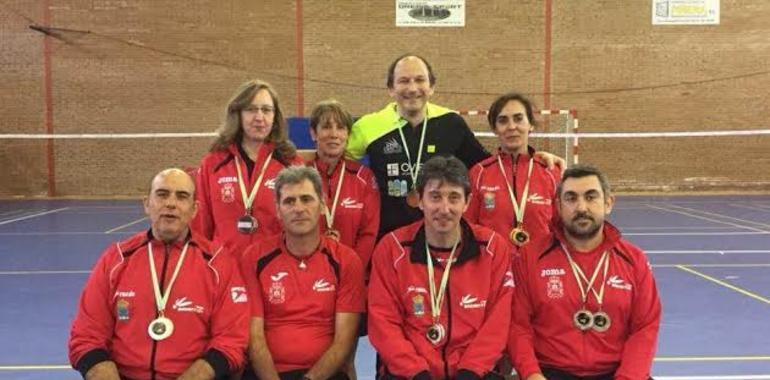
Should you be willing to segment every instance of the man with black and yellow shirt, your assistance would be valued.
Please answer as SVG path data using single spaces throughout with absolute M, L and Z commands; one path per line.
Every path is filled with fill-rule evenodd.
M 430 65 L 423 58 L 413 55 L 405 55 L 395 60 L 389 67 L 387 83 L 389 94 L 396 100 L 380 111 L 363 116 L 352 127 L 346 154 L 357 161 L 367 154 L 379 186 L 381 199 L 381 219 L 379 237 L 396 228 L 416 221 L 423 215 L 417 207 L 414 184 L 419 171 L 419 165 L 435 155 L 455 156 L 469 167 L 489 156 L 460 115 L 446 108 L 429 103 L 429 98 L 433 94 L 436 79 Z

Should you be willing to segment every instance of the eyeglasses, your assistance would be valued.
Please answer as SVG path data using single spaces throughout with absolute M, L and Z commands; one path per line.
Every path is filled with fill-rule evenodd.
M 251 113 L 253 114 L 258 112 L 259 111 L 266 115 L 275 113 L 274 112 L 274 108 L 273 106 L 263 105 L 249 105 L 243 109 L 244 112 Z

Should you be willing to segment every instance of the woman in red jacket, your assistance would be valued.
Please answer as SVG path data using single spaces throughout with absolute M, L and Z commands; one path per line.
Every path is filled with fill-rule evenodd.
M 241 85 L 228 103 L 225 122 L 218 131 L 219 135 L 202 161 L 197 178 L 197 199 L 200 206 L 192 227 L 207 238 L 224 244 L 230 252 L 239 255 L 244 248 L 262 237 L 280 233 L 281 227 L 276 215 L 273 187 L 275 178 L 280 170 L 289 165 L 301 165 L 302 161 L 293 145 L 287 138 L 287 123 L 283 116 L 277 95 L 270 85 L 259 80 L 251 80 Z
M 529 134 L 536 125 L 532 102 L 522 95 L 514 93 L 508 93 L 497 98 L 490 107 L 488 118 L 489 125 L 497 137 L 500 145 L 497 154 L 482 161 L 472 167 L 469 174 L 471 182 L 471 200 L 465 216 L 468 221 L 486 226 L 509 238 L 512 243 L 520 247 L 526 245 L 530 239 L 548 238 L 551 232 L 550 228 L 555 212 L 555 191 L 560 179 L 560 170 L 556 167 L 549 169 L 547 164 L 529 144 Z

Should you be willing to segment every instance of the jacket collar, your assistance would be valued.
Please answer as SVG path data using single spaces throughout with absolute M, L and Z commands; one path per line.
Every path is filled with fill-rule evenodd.
M 455 264 L 459 264 L 479 256 L 479 245 L 473 232 L 469 224 L 463 218 L 460 222 L 461 232 L 461 250 L 458 256 Z M 426 240 L 424 221 L 416 233 L 411 245 L 410 261 L 414 263 L 418 263 L 427 264 L 427 258 L 425 250 L 425 244 Z

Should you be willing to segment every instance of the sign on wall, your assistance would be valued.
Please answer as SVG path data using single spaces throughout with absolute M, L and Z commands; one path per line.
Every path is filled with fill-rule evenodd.
M 465 0 L 396 0 L 396 27 L 465 27 Z
M 720 21 L 720 0 L 652 0 L 652 25 L 718 25 Z

